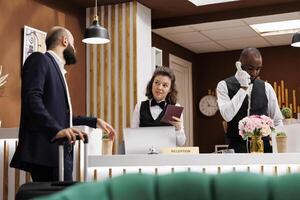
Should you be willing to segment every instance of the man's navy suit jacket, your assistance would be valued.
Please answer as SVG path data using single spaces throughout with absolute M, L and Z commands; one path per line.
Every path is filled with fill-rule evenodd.
M 29 171 L 31 164 L 53 167 L 58 167 L 58 146 L 50 140 L 61 130 L 70 127 L 70 111 L 67 98 L 66 86 L 58 65 L 52 56 L 48 53 L 41 53 L 37 52 L 30 55 L 22 68 L 21 79 L 22 77 L 21 98 L 21 114 L 19 132 L 19 143 L 11 163 L 11 167 L 13 167 Z M 77 117 L 73 119 L 73 125 L 87 125 L 95 128 L 97 119 L 92 117 Z

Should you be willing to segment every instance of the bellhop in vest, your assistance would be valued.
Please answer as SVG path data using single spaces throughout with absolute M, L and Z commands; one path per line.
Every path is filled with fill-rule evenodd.
M 243 102 L 241 107 L 238 112 L 235 116 L 228 124 L 228 130 L 227 136 L 231 143 L 244 143 L 246 147 L 246 143 L 239 134 L 238 125 L 240 120 L 247 116 L 248 105 L 250 104 L 250 115 L 264 115 L 268 116 L 268 100 L 266 95 L 265 82 L 261 80 L 257 79 L 253 81 L 253 85 L 250 98 L 250 102 L 248 101 L 248 94 Z M 225 79 L 225 81 L 227 86 L 229 98 L 232 99 L 237 92 L 240 88 L 240 85 L 237 80 L 234 76 Z M 270 138 L 268 135 L 267 137 L 263 137 L 264 143 L 264 152 L 273 152 L 269 142 Z
M 235 63 L 236 71 L 235 75 L 219 82 L 216 89 L 220 113 L 224 120 L 228 122 L 227 136 L 229 144 L 229 148 L 233 148 L 236 153 L 244 153 L 248 152 L 246 143 L 239 134 L 238 125 L 239 121 L 248 115 L 265 115 L 270 117 L 274 122 L 275 126 L 282 126 L 282 116 L 274 89 L 272 87 L 269 83 L 260 80 L 259 75 L 263 64 L 261 53 L 257 48 L 251 47 L 247 47 L 241 51 L 239 60 Z M 264 152 L 272 152 L 272 150 L 269 137 L 264 137 Z

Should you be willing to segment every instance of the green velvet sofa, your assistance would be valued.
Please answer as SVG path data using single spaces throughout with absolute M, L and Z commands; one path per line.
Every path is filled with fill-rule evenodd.
M 281 176 L 263 176 L 258 174 L 244 173 L 231 173 L 212 175 L 188 172 L 163 175 L 131 174 L 117 177 L 103 182 L 94 182 L 78 184 L 51 196 L 40 198 L 37 200 L 126 200 L 300 200 L 300 174 L 293 174 Z

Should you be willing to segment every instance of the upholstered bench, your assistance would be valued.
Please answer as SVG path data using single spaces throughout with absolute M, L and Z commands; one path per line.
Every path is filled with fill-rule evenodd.
M 121 176 L 102 182 L 96 182 L 84 183 L 73 186 L 61 192 L 48 197 L 40 198 L 38 200 L 92 200 L 96 199 L 103 200 L 300 200 L 300 174 L 293 174 L 281 176 L 266 176 L 248 173 L 232 173 L 213 175 L 188 172 L 163 175 L 131 174 Z

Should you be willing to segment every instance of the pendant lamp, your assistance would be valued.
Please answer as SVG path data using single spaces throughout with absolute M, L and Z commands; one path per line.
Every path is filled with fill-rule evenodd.
M 84 39 L 81 41 L 88 44 L 104 44 L 110 42 L 109 35 L 107 29 L 99 25 L 99 22 L 97 12 L 97 0 L 95 0 L 95 11 L 92 25 L 85 29 Z
M 300 32 L 296 32 L 296 34 L 295 32 L 292 39 L 292 43 L 291 46 L 296 47 L 300 47 Z

